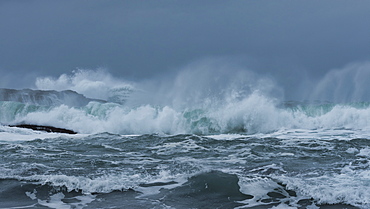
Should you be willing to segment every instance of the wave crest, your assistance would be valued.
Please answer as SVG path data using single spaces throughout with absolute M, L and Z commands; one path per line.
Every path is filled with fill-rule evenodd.
M 106 132 L 124 134 L 164 133 L 169 134 L 192 133 L 198 134 L 239 133 L 266 133 L 284 129 L 348 129 L 365 130 L 369 128 L 370 120 L 370 108 L 368 104 L 360 103 L 343 105 L 327 104 L 322 105 L 304 104 L 285 106 L 280 105 L 275 100 L 254 92 L 246 98 L 221 105 L 211 105 L 200 108 L 190 108 L 179 110 L 169 106 L 162 106 L 142 105 L 134 108 L 112 103 L 89 102 L 85 107 L 69 107 L 65 105 L 53 107 L 44 107 L 13 102 L 0 102 L 1 112 L 6 113 L 1 115 L 1 123 L 6 124 L 23 123 L 52 126 L 70 129 L 82 133 L 93 133 Z

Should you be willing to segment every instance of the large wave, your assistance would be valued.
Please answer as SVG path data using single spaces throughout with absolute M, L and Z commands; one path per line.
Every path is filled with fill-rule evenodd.
M 188 108 L 181 111 L 169 106 L 159 107 L 144 105 L 133 108 L 113 103 L 90 102 L 85 107 L 70 107 L 63 105 L 52 107 L 38 106 L 6 101 L 0 102 L 1 123 L 5 124 L 24 123 L 43 125 L 50 125 L 74 130 L 81 133 L 92 133 L 105 132 L 125 134 L 164 133 L 172 134 L 183 133 L 209 134 L 216 133 L 244 133 L 271 132 L 276 130 L 297 128 L 304 129 L 369 129 L 370 120 L 370 108 L 368 103 L 342 105 L 328 104 L 314 105 L 310 104 L 290 105 L 283 106 L 257 92 L 255 92 L 244 99 L 220 105 L 201 108 Z
M 228 68 L 217 63 L 197 63 L 188 66 L 175 75 L 138 82 L 128 82 L 119 80 L 103 70 L 78 70 L 69 75 L 63 74 L 58 78 L 46 77 L 38 78 L 35 85 L 41 90 L 22 90 L 18 94 L 28 93 L 30 95 L 37 93 L 38 97 L 34 97 L 32 101 L 11 99 L 0 101 L 0 123 L 5 124 L 27 123 L 41 125 L 48 125 L 71 129 L 80 133 L 91 133 L 106 132 L 124 134 L 164 133 L 168 134 L 191 133 L 202 134 L 225 133 L 263 133 L 286 129 L 368 129 L 370 122 L 370 105 L 366 102 L 339 103 L 321 102 L 284 102 L 282 90 L 273 79 L 238 68 Z M 84 100 L 84 105 L 68 105 L 68 97 L 58 97 L 50 102 L 50 92 L 45 89 L 53 89 L 54 95 L 64 95 L 67 88 L 82 94 L 76 97 L 82 99 L 88 97 L 107 100 L 109 102 L 100 102 L 96 100 Z M 329 79 L 331 73 L 313 91 L 317 92 Z M 364 68 L 360 68 L 357 73 L 367 72 Z M 48 98 L 49 103 L 41 102 Z M 77 95 L 77 93 L 66 92 L 72 95 Z

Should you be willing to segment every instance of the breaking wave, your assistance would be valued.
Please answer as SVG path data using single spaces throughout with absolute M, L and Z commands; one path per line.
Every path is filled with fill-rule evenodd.
M 58 78 L 46 77 L 38 78 L 36 82 L 37 90 L 18 90 L 4 89 L 0 91 L 0 124 L 9 125 L 22 123 L 53 126 L 70 129 L 82 133 L 95 133 L 106 132 L 122 134 L 164 133 L 169 134 L 191 133 L 200 134 L 239 133 L 266 133 L 284 129 L 369 129 L 370 119 L 370 103 L 366 102 L 344 103 L 297 102 L 293 101 L 289 102 L 284 101 L 282 91 L 272 78 L 258 76 L 254 73 L 240 69 L 232 68 L 226 72 L 225 67 L 215 63 L 211 64 L 197 63 L 187 67 L 176 75 L 143 82 L 130 83 L 119 80 L 102 70 L 78 70 L 69 75 L 63 74 Z
M 71 107 L 64 105 L 50 107 L 9 101 L 0 101 L 0 119 L 2 124 L 11 124 L 24 123 L 42 125 L 48 125 L 71 129 L 81 133 L 92 133 L 105 132 L 125 134 L 164 133 L 170 134 L 187 133 L 205 134 L 220 133 L 265 133 L 279 130 L 296 128 L 301 129 L 368 129 L 370 122 L 370 108 L 368 103 L 358 103 L 342 105 L 334 104 L 278 104 L 269 98 L 254 92 L 246 98 L 235 102 L 201 108 L 188 108 L 181 111 L 169 106 L 159 107 L 148 105 L 144 105 L 133 108 L 113 103 L 90 102 L 84 107 Z

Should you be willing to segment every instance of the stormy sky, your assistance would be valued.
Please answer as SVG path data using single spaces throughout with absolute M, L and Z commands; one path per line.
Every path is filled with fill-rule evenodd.
M 173 73 L 192 63 L 207 59 L 225 60 L 247 70 L 272 78 L 285 89 L 287 97 L 296 97 L 299 93 L 291 89 L 304 88 L 302 82 L 312 83 L 316 82 L 325 87 L 324 81 L 329 80 L 328 76 L 341 74 L 331 72 L 336 69 L 347 71 L 346 66 L 356 63 L 365 63 L 370 60 L 370 1 L 358 0 L 354 1 L 342 0 L 309 0 L 305 1 L 287 0 L 233 0 L 229 1 L 209 0 L 200 0 L 116 1 L 86 0 L 74 1 L 0 0 L 0 87 L 21 88 L 32 86 L 37 76 L 58 76 L 64 73 L 69 73 L 78 68 L 87 69 L 106 68 L 113 76 L 130 80 L 140 80 Z

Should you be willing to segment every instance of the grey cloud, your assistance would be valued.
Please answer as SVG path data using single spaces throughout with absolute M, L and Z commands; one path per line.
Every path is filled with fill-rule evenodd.
M 152 1 L 104 1 L 90 0 L 88 1 L 1 1 L 0 6 L 0 71 L 4 74 L 14 75 L 18 73 L 27 74 L 34 77 L 44 75 L 56 76 L 80 68 L 88 68 L 107 67 L 113 75 L 130 79 L 141 79 L 172 72 L 191 62 L 209 57 L 229 57 L 235 59 L 241 65 L 258 73 L 274 77 L 286 89 L 288 95 L 294 96 L 299 94 L 290 90 L 292 86 L 300 85 L 302 78 L 318 79 L 334 68 L 340 68 L 352 62 L 369 60 L 370 54 L 370 30 L 368 26 L 370 1 L 346 1 L 340 0 L 318 1 L 295 1 L 291 0 L 277 1 L 172 1 L 168 0 Z M 2 87 L 8 84 L 1 82 Z

